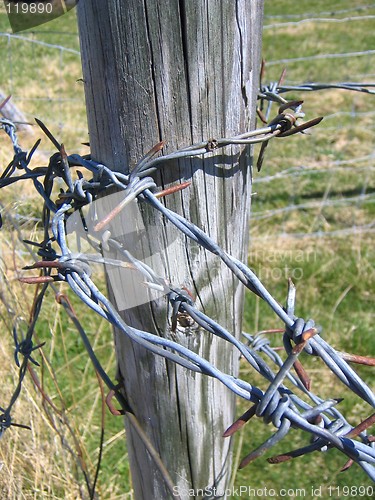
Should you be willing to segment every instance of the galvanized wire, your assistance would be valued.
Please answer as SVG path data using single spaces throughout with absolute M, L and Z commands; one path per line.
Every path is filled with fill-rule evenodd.
M 276 60 L 271 60 L 267 62 L 267 66 L 272 66 L 281 64 L 285 65 L 290 63 L 310 61 L 319 60 L 332 59 L 347 58 L 356 57 L 371 56 L 375 54 L 375 49 L 370 49 L 368 50 L 351 52 L 337 53 L 332 53 L 318 54 L 309 56 L 290 58 L 284 58 Z
M 375 193 L 373 194 L 363 194 L 356 196 L 350 197 L 346 197 L 342 199 L 335 199 L 302 203 L 279 208 L 271 210 L 258 211 L 253 214 L 253 220 L 265 220 L 284 213 L 292 212 L 296 210 L 305 210 L 317 208 L 332 207 L 354 205 L 359 201 L 369 203 L 375 203 Z
M 264 18 L 266 19 L 270 18 L 271 19 L 293 19 L 304 18 L 308 19 L 313 18 L 317 18 L 323 16 L 329 16 L 341 14 L 345 14 L 353 12 L 358 12 L 367 10 L 371 9 L 375 9 L 375 5 L 373 2 L 372 4 L 362 5 L 358 5 L 358 6 L 346 9 L 332 9 L 327 11 L 309 12 L 305 12 L 298 14 L 291 14 L 269 15 L 265 15 Z
M 276 205 L 277 196 L 272 190 L 271 209 L 262 207 L 257 209 L 257 203 L 253 204 L 252 216 L 253 220 L 266 220 L 275 216 L 282 216 L 285 224 L 274 237 L 281 237 L 289 235 L 294 238 L 317 238 L 327 236 L 341 236 L 349 234 L 371 233 L 375 229 L 372 219 L 362 220 L 360 225 L 353 211 L 353 226 L 329 231 L 314 231 L 313 227 L 318 222 L 315 218 L 307 234 L 296 231 L 292 233 L 288 232 L 287 215 L 292 212 L 301 211 L 306 215 L 306 211 L 319 212 L 329 208 L 353 206 L 357 208 L 370 206 L 374 199 L 372 192 L 371 175 L 373 168 L 374 155 L 370 154 L 347 160 L 332 161 L 328 160 L 314 161 L 314 166 L 299 166 L 280 169 L 274 174 L 254 179 L 254 184 L 268 183 L 272 182 L 278 193 L 291 193 L 289 204 Z M 305 92 L 337 90 L 359 92 L 365 94 L 374 94 L 375 84 L 370 82 L 338 82 L 320 83 L 310 82 L 285 84 L 284 80 L 286 73 L 284 69 L 279 80 L 261 84 L 258 96 L 259 102 L 259 115 L 263 121 L 269 120 L 275 102 L 281 105 L 286 99 L 286 94 L 292 92 Z M 303 202 L 297 201 L 298 195 L 304 198 L 304 190 L 300 186 L 297 177 L 306 177 L 306 182 L 312 182 L 312 176 L 317 174 L 327 179 L 325 194 L 321 200 Z M 361 172 L 364 177 L 363 185 L 358 187 L 358 194 L 353 196 L 347 196 L 341 193 L 330 194 L 331 186 L 337 186 L 337 171 L 346 174 L 352 171 L 356 184 L 359 180 Z M 350 129 L 347 133 L 352 135 L 353 127 L 363 131 L 364 126 L 362 119 L 368 116 L 372 116 L 373 112 L 339 112 L 325 116 L 325 124 L 329 118 L 336 118 L 345 115 L 352 117 L 348 125 L 340 125 L 340 132 Z M 268 235 L 260 236 L 254 234 L 254 239 L 269 239 Z M 323 130 L 325 135 L 331 130 L 338 130 L 326 126 Z M 371 133 L 371 127 L 367 124 L 365 128 L 367 133 Z M 263 77 L 268 64 L 264 64 L 262 72 Z M 290 191 L 290 183 L 294 183 L 295 188 Z M 340 218 L 340 211 L 335 211 L 336 217 Z M 364 166 L 359 165 L 366 162 Z
M 287 92 L 294 91 L 302 92 L 303 91 L 312 91 L 332 89 L 338 89 L 354 91 L 360 92 L 364 93 L 375 94 L 375 90 L 371 90 L 375 88 L 375 83 L 365 83 L 351 82 L 329 83 L 316 83 L 318 82 L 311 83 L 307 82 L 299 85 L 277 85 L 277 93 L 280 94 Z
M 359 21 L 362 22 L 367 20 L 371 20 L 375 19 L 375 15 L 365 15 L 361 16 L 357 16 L 338 18 L 309 17 L 298 21 L 281 22 L 279 23 L 266 24 L 263 26 L 263 30 L 272 29 L 282 29 L 288 27 L 293 27 L 312 23 L 316 24 L 329 23 L 337 24 L 342 23 L 355 22 Z
M 268 122 L 273 104 L 275 102 L 282 105 L 286 103 L 287 101 L 281 94 L 293 91 L 303 92 L 304 91 L 315 91 L 333 89 L 339 89 L 359 92 L 369 94 L 375 94 L 375 83 L 343 82 L 329 82 L 327 83 L 307 82 L 299 84 L 287 85 L 283 84 L 280 80 L 283 80 L 283 74 L 279 81 L 273 81 L 266 84 L 261 83 L 257 98 L 260 100 L 260 109 L 263 110 L 267 101 L 267 107 L 264 113 L 265 118 Z M 294 59 L 287 59 L 289 60 L 271 61 L 267 62 L 267 66 L 278 63 L 284 63 L 290 61 L 294 61 Z M 320 54 L 311 58 L 320 58 Z M 326 54 L 321 56 L 323 57 L 330 56 L 330 54 Z
M 20 35 L 9 33 L 0 32 L 0 37 L 5 37 L 8 41 L 9 44 L 12 39 L 18 40 L 37 45 L 53 49 L 55 49 L 76 55 L 80 56 L 80 51 L 59 45 L 47 43 L 40 40 L 31 39 L 27 37 Z
M 302 351 L 320 358 L 342 383 L 371 406 L 375 408 L 375 394 L 345 361 L 321 336 L 321 328 L 311 320 L 305 320 L 295 315 L 295 288 L 290 282 L 286 308 L 280 305 L 248 266 L 231 256 L 197 226 L 164 206 L 154 194 L 155 181 L 149 176 L 158 169 L 167 167 L 169 161 L 178 158 L 211 155 L 216 150 L 230 144 L 242 144 L 266 143 L 276 137 L 283 137 L 303 129 L 299 122 L 303 116 L 299 103 L 288 103 L 283 100 L 278 115 L 266 127 L 233 137 L 204 142 L 180 150 L 165 156 L 153 157 L 163 145 L 159 145 L 141 160 L 129 175 L 117 172 L 89 158 L 76 155 L 66 156 L 64 150 L 44 125 L 38 122 L 59 151 L 51 157 L 49 168 L 30 170 L 29 165 L 36 146 L 28 156 L 19 147 L 14 127 L 4 120 L 1 126 L 11 139 L 15 153 L 14 159 L 0 178 L 0 187 L 8 186 L 16 170 L 25 172 L 17 177 L 17 181 L 31 179 L 37 191 L 44 201 L 43 217 L 44 229 L 44 241 L 38 244 L 38 252 L 44 260 L 29 267 L 44 269 L 44 276 L 34 279 L 23 278 L 25 282 L 42 282 L 46 288 L 50 281 L 60 280 L 66 282 L 77 296 L 89 307 L 133 341 L 187 369 L 216 378 L 237 395 L 256 405 L 250 412 L 273 424 L 277 430 L 269 439 L 244 459 L 242 465 L 258 457 L 284 437 L 292 427 L 301 429 L 313 436 L 314 442 L 303 453 L 335 447 L 360 466 L 375 481 L 375 448 L 365 429 L 357 432 L 337 409 L 338 400 L 323 400 L 310 391 L 307 384 L 290 373 L 291 368 L 295 366 Z M 237 339 L 228 331 L 197 308 L 192 298 L 164 277 L 156 275 L 151 268 L 124 252 L 130 263 L 142 273 L 148 286 L 160 289 L 165 293 L 172 308 L 172 322 L 178 313 L 188 314 L 199 326 L 234 347 L 250 366 L 269 382 L 268 390 L 264 391 L 229 373 L 224 373 L 202 357 L 173 340 L 134 328 L 125 322 L 109 299 L 99 290 L 91 276 L 90 256 L 72 254 L 68 244 L 66 229 L 68 213 L 94 201 L 98 195 L 113 186 L 123 190 L 122 206 L 134 199 L 147 203 L 160 213 L 183 234 L 219 258 L 244 285 L 268 304 L 284 325 L 283 341 L 286 357 L 284 361 L 261 338 L 244 335 L 250 344 Z M 76 320 L 75 324 L 80 332 L 94 365 L 110 389 L 114 391 L 114 386 L 101 367 Z M 62 178 L 67 186 L 60 200 L 52 200 L 52 187 L 56 178 Z M 92 178 L 86 178 L 81 174 L 79 179 L 73 181 L 69 170 L 72 165 L 86 168 Z M 34 348 L 29 343 L 24 353 L 18 341 L 17 349 L 32 362 L 31 354 Z M 302 393 L 304 400 L 284 384 L 286 378 Z M 118 249 L 120 244 L 111 235 L 105 243 Z M 268 364 L 257 352 L 262 351 L 271 360 Z M 307 122 L 307 126 L 315 125 L 317 121 Z M 52 276 L 51 269 L 56 269 L 57 274 Z M 44 177 L 44 184 L 40 182 L 39 177 Z
M 252 241 L 264 241 L 264 242 L 281 238 L 303 239 L 316 238 L 333 238 L 347 236 L 370 234 L 375 233 L 375 222 L 373 222 L 368 224 L 347 228 L 328 231 L 324 231 L 298 232 L 280 232 L 275 236 L 274 234 L 270 235 L 267 234 L 259 236 L 252 236 Z

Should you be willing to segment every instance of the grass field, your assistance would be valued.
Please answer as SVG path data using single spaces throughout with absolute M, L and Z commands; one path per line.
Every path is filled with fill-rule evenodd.
M 249 263 L 280 302 L 285 301 L 288 276 L 293 276 L 297 286 L 297 315 L 312 318 L 323 326 L 323 337 L 340 351 L 375 356 L 374 323 L 375 252 L 372 233 L 329 235 L 332 231 L 371 224 L 374 218 L 374 202 L 371 197 L 349 205 L 323 206 L 322 199 L 341 200 L 364 193 L 372 195 L 375 191 L 373 171 L 375 96 L 336 90 L 311 93 L 289 93 L 288 98 L 303 98 L 307 120 L 318 115 L 327 117 L 311 134 L 271 141 L 261 172 L 255 178 L 252 210 L 254 214 L 315 201 L 313 208 L 280 212 L 269 218 L 256 218 L 251 222 Z M 101 421 L 101 398 L 96 377 L 76 333 L 50 293 L 37 328 L 37 339 L 48 342 L 43 350 L 44 356 L 36 355 L 43 367 L 37 370 L 45 391 L 60 411 L 56 413 L 47 407 L 42 412 L 43 401 L 28 379 L 13 412 L 14 421 L 30 425 L 31 432 L 13 427 L 2 437 L 0 451 L 0 490 L 2 498 L 79 498 L 85 491 L 82 469 L 87 469 L 92 477 L 98 453 Z M 12 92 L 15 101 L 30 120 L 36 115 L 47 123 L 70 152 L 87 152 L 81 142 L 88 141 L 79 58 L 75 53 L 20 40 L 0 36 L 0 73 L 3 91 Z M 277 80 L 285 64 L 273 61 L 327 54 L 362 52 L 375 48 L 374 20 L 375 6 L 369 8 L 366 2 L 266 0 L 262 54 L 267 62 L 265 80 Z M 340 498 L 335 489 L 328 497 L 328 487 L 369 486 L 371 482 L 357 465 L 345 473 L 338 472 L 347 460 L 332 449 L 327 453 L 316 453 L 277 466 L 268 464 L 263 457 L 235 474 L 234 486 L 246 485 L 258 489 L 305 488 L 305 498 L 320 498 L 310 490 L 322 486 L 322 498 Z M 1 247 L 0 314 L 3 335 L 0 350 L 1 381 L 0 406 L 6 405 L 17 382 L 17 371 L 13 361 L 12 322 L 16 315 L 28 320 L 33 299 L 31 286 L 26 290 L 17 282 L 15 270 L 30 263 L 30 257 L 17 239 L 17 231 L 6 224 L 0 235 Z M 375 81 L 374 54 L 351 57 L 307 60 L 287 63 L 286 83 L 301 83 L 305 81 Z M 122 419 L 107 413 L 104 451 L 98 486 L 101 499 L 124 499 L 132 497 Z M 343 388 L 318 359 L 302 358 L 312 379 L 312 390 L 322 397 L 344 397 L 339 409 L 355 425 L 371 413 L 370 408 Z M 18 213 L 26 217 L 17 219 L 23 238 L 32 239 L 39 229 L 30 217 L 39 217 L 39 203 L 26 184 L 21 195 L 15 187 L 3 191 L 1 201 L 7 213 Z M 20 33 L 24 37 L 77 51 L 79 47 L 73 10 L 62 18 L 42 26 L 35 34 Z M 75 301 L 97 353 L 110 374 L 116 374 L 111 330 Z M 244 329 L 250 333 L 281 326 L 277 320 L 259 300 L 248 293 L 246 297 Z M 271 427 L 256 419 L 248 424 L 237 440 L 235 450 L 241 458 L 272 434 Z M 271 456 L 307 444 L 308 437 L 292 430 L 288 438 L 265 456 Z M 312 167 L 319 172 L 284 177 L 275 182 L 260 181 L 292 166 L 297 172 L 300 166 Z M 33 126 L 30 132 L 20 134 L 20 144 L 27 150 L 41 134 Z M 241 376 L 265 390 L 266 384 L 243 364 Z M 12 152 L 7 140 L 2 135 L 0 157 L 2 166 L 8 163 Z M 374 377 L 370 369 L 360 366 L 356 370 L 371 385 Z M 329 19 L 352 18 L 340 23 L 325 21 L 297 22 L 308 17 Z M 10 31 L 6 16 L 0 14 L 0 32 Z M 53 151 L 44 138 L 39 159 Z M 335 169 L 336 161 L 352 161 L 351 168 Z M 269 338 L 274 346 L 282 345 L 281 336 Z M 246 408 L 238 400 L 238 415 Z M 312 236 L 318 231 L 327 234 L 321 237 Z

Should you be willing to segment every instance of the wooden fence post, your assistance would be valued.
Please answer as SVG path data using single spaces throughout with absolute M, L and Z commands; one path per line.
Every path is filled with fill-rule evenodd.
M 126 172 L 157 142 L 166 141 L 165 154 L 199 141 L 236 135 L 253 127 L 259 68 L 263 0 L 111 0 L 83 0 L 77 5 L 91 149 L 93 158 L 112 168 Z M 133 344 L 119 332 L 114 332 L 119 371 L 127 398 L 136 415 L 161 457 L 181 498 L 195 498 L 186 491 L 208 488 L 206 497 L 214 498 L 227 486 L 231 471 L 230 441 L 222 438 L 222 433 L 235 417 L 235 401 L 233 395 L 216 380 L 190 372 Z M 167 198 L 165 204 L 203 229 L 233 256 L 246 261 L 251 183 L 251 150 L 235 146 L 202 157 L 166 164 L 155 177 L 159 186 L 167 187 L 172 183 L 187 180 L 193 181 L 190 188 Z M 152 224 L 151 251 L 157 251 L 166 237 L 178 242 L 167 262 L 168 277 L 176 286 L 185 287 L 195 296 L 197 306 L 239 337 L 241 331 L 243 300 L 243 289 L 215 257 L 172 230 L 163 218 L 147 207 L 142 207 L 145 227 Z M 206 358 L 220 369 L 235 376 L 238 372 L 238 354 L 230 345 L 191 325 L 179 324 L 176 333 L 170 331 L 170 311 L 166 297 L 125 311 L 121 314 L 130 325 L 177 340 Z M 167 499 L 170 495 L 153 461 L 125 418 L 135 499 Z M 155 269 L 160 273 L 166 273 L 165 269 Z

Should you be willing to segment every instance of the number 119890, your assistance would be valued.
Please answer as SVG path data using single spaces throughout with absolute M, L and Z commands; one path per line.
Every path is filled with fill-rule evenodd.
M 15 14 L 51 14 L 53 10 L 52 3 L 34 2 L 30 3 L 22 2 L 15 3 L 11 2 L 7 4 L 7 9 L 8 13 Z

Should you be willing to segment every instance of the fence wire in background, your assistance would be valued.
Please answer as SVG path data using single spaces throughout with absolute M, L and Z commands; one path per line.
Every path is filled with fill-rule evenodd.
M 269 459 L 270 463 L 279 463 L 304 454 L 335 447 L 346 455 L 349 460 L 344 468 L 355 462 L 375 481 L 375 451 L 373 439 L 365 431 L 375 420 L 374 414 L 353 428 L 336 407 L 341 401 L 336 399 L 324 400 L 310 391 L 308 377 L 298 358 L 302 351 L 320 358 L 342 383 L 371 406 L 375 407 L 375 394 L 345 361 L 349 355 L 335 351 L 320 335 L 322 329 L 312 320 L 305 320 L 295 314 L 295 288 L 291 280 L 285 308 L 280 305 L 248 266 L 229 255 L 199 228 L 180 215 L 166 208 L 158 199 L 170 192 L 154 193 L 156 186 L 151 176 L 156 170 L 168 168 L 169 160 L 190 157 L 202 157 L 228 145 L 244 145 L 261 143 L 263 147 L 276 138 L 288 137 L 317 125 L 321 117 L 301 123 L 303 116 L 301 101 L 287 102 L 276 93 L 269 96 L 262 95 L 262 99 L 282 100 L 277 116 L 264 127 L 233 137 L 214 140 L 190 146 L 165 156 L 154 157 L 163 148 L 163 143 L 156 145 L 134 168 L 128 175 L 113 171 L 106 166 L 77 154 L 67 155 L 64 148 L 41 121 L 37 122 L 58 150 L 50 159 L 49 166 L 33 169 L 29 165 L 39 143 L 27 154 L 19 146 L 14 124 L 2 119 L 2 127 L 11 139 L 15 154 L 13 159 L 1 176 L 0 187 L 31 179 L 44 204 L 43 213 L 44 239 L 33 242 L 41 259 L 25 269 L 41 269 L 42 275 L 20 278 L 23 283 L 36 284 L 43 287 L 26 339 L 20 341 L 15 329 L 16 355 L 23 354 L 23 362 L 20 369 L 20 382 L 10 403 L 4 406 L 1 419 L 3 433 L 12 423 L 11 411 L 22 384 L 22 371 L 29 362 L 33 362 L 32 352 L 42 346 L 32 344 L 32 333 L 46 286 L 57 281 L 64 281 L 84 303 L 134 341 L 157 355 L 162 356 L 192 371 L 216 378 L 237 395 L 254 405 L 224 433 L 229 437 L 254 415 L 275 426 L 277 431 L 260 446 L 243 459 L 239 466 L 243 467 L 283 439 L 292 428 L 300 428 L 314 437 L 311 444 Z M 284 325 L 284 337 L 285 361 L 271 350 L 267 343 L 246 334 L 249 343 L 242 342 L 196 307 L 191 296 L 163 276 L 159 276 L 148 266 L 131 255 L 124 242 L 118 241 L 107 229 L 109 222 L 129 203 L 136 198 L 157 210 L 184 235 L 221 259 L 243 285 L 267 303 Z M 130 266 L 143 274 L 147 286 L 163 291 L 172 309 L 171 324 L 175 324 L 178 313 L 188 314 L 201 328 L 235 347 L 249 365 L 269 382 L 268 390 L 264 391 L 229 373 L 223 373 L 205 359 L 173 340 L 139 330 L 126 324 L 114 306 L 97 286 L 91 265 L 96 262 L 106 262 L 106 257 L 71 251 L 67 237 L 66 226 L 72 210 L 79 210 L 95 201 L 98 195 L 115 186 L 123 191 L 123 199 L 118 207 L 96 223 L 96 236 L 90 235 L 89 242 L 96 253 L 104 245 L 121 251 L 122 259 L 116 264 Z M 81 325 L 65 295 L 57 294 L 56 299 L 64 306 L 79 332 L 97 372 L 109 389 L 118 399 L 124 411 L 131 414 L 131 410 L 97 359 Z M 65 184 L 65 189 L 54 200 L 52 187 L 59 177 Z M 89 176 L 80 175 L 73 181 L 70 169 L 74 166 L 84 167 Z M 373 360 L 350 355 L 350 361 L 373 363 Z M 286 378 L 295 386 L 296 391 L 290 389 L 284 383 Z M 164 476 L 173 492 L 172 484 L 165 470 Z M 265 353 L 270 362 L 259 356 L 258 351 Z M 290 373 L 292 366 L 297 370 L 298 378 Z
M 345 15 L 350 14 L 364 12 L 375 8 L 375 4 L 370 4 L 364 5 L 360 5 L 348 9 L 334 8 L 327 10 L 315 12 L 302 12 L 298 14 L 265 15 L 264 17 L 267 23 L 267 19 L 299 19 L 303 18 L 306 20 L 314 20 L 318 18 L 331 16 L 335 16 L 343 14 Z M 271 25 L 269 24 L 265 24 L 265 28 Z
M 155 197 L 153 182 L 149 176 L 154 168 L 168 168 L 167 159 L 162 157 L 151 159 L 139 169 L 138 175 L 127 178 L 81 155 L 64 156 L 61 147 L 50 163 L 67 184 L 65 205 L 52 200 L 39 180 L 49 179 L 48 168 L 31 169 L 29 165 L 34 151 L 28 155 L 19 147 L 13 123 L 2 120 L 2 126 L 11 138 L 15 151 L 15 159 L 2 175 L 1 186 L 30 179 L 46 204 L 45 240 L 30 248 L 43 259 L 30 267 L 42 270 L 39 277 L 24 278 L 26 282 L 37 284 L 41 302 L 47 284 L 72 320 L 85 345 L 91 360 L 102 379 L 136 428 L 138 424 L 129 407 L 98 361 L 85 332 L 66 295 L 58 294 L 53 281 L 65 281 L 87 305 L 136 341 L 158 354 L 166 356 L 189 369 L 216 377 L 237 394 L 255 404 L 224 434 L 230 436 L 255 414 L 276 426 L 277 432 L 241 462 L 242 467 L 282 439 L 292 427 L 298 427 L 312 435 L 312 441 L 308 446 L 268 459 L 275 464 L 318 450 L 325 451 L 335 446 L 349 457 L 344 470 L 355 460 L 374 481 L 375 477 L 375 459 L 374 438 L 365 430 L 374 424 L 374 414 L 353 428 L 337 408 L 341 400 L 323 400 L 309 390 L 308 378 L 297 358 L 301 350 L 320 357 L 344 384 L 370 405 L 374 407 L 374 394 L 345 362 L 354 361 L 372 364 L 373 360 L 334 351 L 320 336 L 321 330 L 312 322 L 296 317 L 294 310 L 295 290 L 291 282 L 285 308 L 278 304 L 246 265 L 232 259 L 197 228 L 177 214 L 170 213 Z M 159 287 L 167 293 L 174 317 L 180 312 L 190 315 L 201 327 L 234 345 L 245 360 L 270 383 L 268 390 L 262 391 L 246 382 L 222 373 L 174 343 L 135 330 L 124 324 L 113 307 L 88 275 L 91 261 L 76 261 L 66 245 L 64 229 L 67 205 L 81 206 L 94 200 L 97 192 L 113 183 L 123 189 L 125 198 L 135 196 L 159 210 L 186 235 L 218 255 L 247 287 L 267 302 L 285 326 L 284 343 L 286 358 L 282 359 L 262 336 L 244 334 L 244 342 L 239 342 L 213 320 L 203 315 L 186 293 L 134 260 L 128 263 L 143 272 L 150 287 Z M 273 169 L 266 153 L 260 175 L 254 178 L 255 191 L 269 186 L 273 203 L 258 202 L 256 194 L 253 198 L 251 240 L 287 238 L 333 237 L 374 232 L 373 217 L 358 218 L 354 214 L 372 205 L 374 198 L 373 174 L 375 153 L 355 151 L 350 159 L 323 159 L 304 165 L 288 164 L 287 157 L 283 168 Z M 3 32 L 0 36 L 2 51 L 8 55 L 3 61 L 3 84 L 6 91 L 25 113 L 30 124 L 36 114 L 64 137 L 71 132 L 70 150 L 78 150 L 77 140 L 86 140 L 85 115 L 80 70 L 79 52 L 76 48 L 64 47 L 65 37 L 56 45 Z M 367 89 L 372 92 L 374 73 L 369 72 L 373 65 L 375 50 L 354 50 L 349 52 L 341 52 L 268 60 L 266 67 L 280 72 L 285 65 L 288 70 L 283 82 L 264 83 L 259 92 L 269 91 L 265 107 L 271 94 L 279 95 L 273 107 L 282 105 L 279 98 L 311 93 L 313 85 L 296 78 L 293 72 L 295 65 L 306 62 L 312 65 L 328 59 L 335 61 L 354 61 L 357 57 L 366 62 L 367 69 L 351 77 L 370 84 Z M 347 9 L 265 17 L 265 33 L 302 27 L 306 24 L 320 25 L 327 23 L 345 25 L 372 19 L 371 9 L 375 10 L 375 3 Z M 33 353 L 41 347 L 38 342 L 33 342 L 33 321 L 25 328 L 14 323 L 15 358 L 19 364 L 19 382 L 10 401 L 1 401 L 1 433 L 14 424 L 11 417 L 12 409 L 21 389 L 25 368 L 34 362 Z M 344 134 L 363 129 L 363 119 L 369 134 L 373 133 L 374 124 L 370 101 L 369 110 L 357 109 L 355 101 L 347 110 L 337 112 L 335 107 L 324 120 L 322 130 Z M 40 55 L 39 48 L 55 54 L 57 74 L 64 77 L 54 89 L 43 65 L 35 66 L 32 61 Z M 339 211 L 348 206 L 353 208 L 354 216 L 333 227 L 316 225 L 316 213 L 322 214 L 331 209 Z M 320 177 L 326 186 L 321 195 L 307 201 L 295 194 L 305 189 L 300 182 Z M 356 193 L 334 192 L 337 179 L 348 175 L 356 180 Z M 92 172 L 92 177 L 73 181 L 69 176 L 66 160 L 69 166 L 78 165 Z M 310 217 L 306 225 L 291 230 L 288 224 L 290 214 L 305 213 Z M 33 64 L 38 89 L 29 89 L 20 83 Z M 279 221 L 280 232 L 270 234 L 256 222 L 266 221 L 273 217 Z M 170 480 L 151 445 L 138 427 L 139 433 L 171 488 Z M 255 143 L 259 137 L 266 142 L 272 139 L 269 149 L 273 149 L 272 131 L 259 131 L 247 139 Z M 183 156 L 205 153 L 206 145 L 202 143 L 195 151 L 190 148 L 177 153 Z M 17 69 L 13 59 L 21 53 L 27 54 L 22 74 Z M 67 107 L 75 117 L 69 132 L 65 126 Z M 90 494 L 95 490 L 96 480 L 85 476 Z M 2 212 L 7 223 L 22 216 Z M 67 91 L 69 78 L 74 84 L 74 95 Z M 285 386 L 286 379 L 296 388 L 292 391 Z M 337 78 L 335 82 L 326 82 L 329 87 L 345 80 Z M 289 369 L 294 366 L 299 376 L 293 375 Z M 330 89 L 318 94 L 329 96 Z M 116 411 L 108 398 L 111 411 Z M 281 125 L 277 120 L 271 127 Z M 108 240 L 114 247 L 118 242 Z
M 66 142 L 77 151 L 83 150 L 79 140 L 84 141 L 88 139 L 87 130 L 80 53 L 79 48 L 78 33 L 59 33 L 44 31 L 35 31 L 19 35 L 8 33 L 0 33 L 0 48 L 2 55 L 2 60 L 0 66 L 0 96 L 12 95 L 12 105 L 24 115 L 23 130 L 32 134 L 35 128 L 34 118 L 35 114 L 48 123 L 65 136 Z M 16 121 L 8 109 L 4 106 L 3 117 Z M 58 40 L 58 43 L 49 43 L 39 38 Z M 52 149 L 39 152 L 48 155 L 52 154 Z
M 4 95 L 12 94 L 12 102 L 23 110 L 28 122 L 32 125 L 34 114 L 64 135 L 65 141 L 71 149 L 84 153 L 81 144 L 76 141 L 79 136 L 83 143 L 87 136 L 87 129 L 82 126 L 85 121 L 83 86 L 81 79 L 80 56 L 77 32 L 52 32 L 40 30 L 20 35 L 0 32 L 0 43 L 4 54 L 2 76 Z M 339 212 L 351 206 L 357 211 L 374 203 L 374 186 L 372 172 L 374 165 L 373 154 L 365 155 L 357 154 L 361 168 L 351 167 L 358 186 L 354 196 L 334 191 L 339 179 L 349 173 L 343 159 L 338 170 L 336 161 L 317 161 L 314 165 L 283 168 L 274 174 L 254 179 L 255 187 L 259 183 L 267 183 L 273 192 L 272 210 L 267 208 L 267 203 L 258 204 L 255 195 L 252 210 L 253 221 L 265 219 L 279 215 L 281 231 L 277 234 L 263 233 L 255 223 L 252 229 L 252 239 L 257 240 L 284 237 L 309 238 L 314 237 L 329 237 L 374 232 L 373 220 L 365 220 L 361 224 L 355 215 L 339 227 L 319 227 L 314 221 L 316 212 L 323 214 L 327 208 L 336 208 Z M 351 24 L 360 24 L 375 18 L 375 3 L 346 9 L 334 8 L 330 10 L 314 12 L 265 16 L 264 30 L 276 36 L 288 29 L 331 23 L 343 24 L 349 30 Z M 285 80 L 279 90 L 280 93 L 299 94 L 324 88 L 328 90 L 322 100 L 329 99 L 330 90 L 338 89 L 337 81 L 319 85 L 294 80 L 294 65 L 308 61 L 311 65 L 329 59 L 354 59 L 363 58 L 369 68 L 374 66 L 375 50 L 359 50 L 357 51 L 315 54 L 307 56 L 267 60 L 266 68 L 288 68 Z M 354 100 L 350 109 L 325 114 L 324 131 L 335 135 L 359 131 L 365 119 L 367 132 L 372 135 L 375 114 L 370 103 L 368 111 L 357 110 Z M 317 173 L 330 187 L 329 191 L 322 193 L 322 197 L 305 203 L 296 203 L 294 195 L 285 206 L 286 187 L 291 181 L 298 192 L 297 179 L 302 176 L 307 183 Z M 41 49 L 56 61 L 56 70 L 60 76 L 54 89 L 44 67 L 32 64 Z M 288 226 L 289 214 L 299 212 L 309 213 L 311 225 L 290 230 Z M 38 89 L 23 88 L 22 82 L 25 69 L 31 75 L 31 79 L 38 83 Z M 374 73 L 367 72 L 352 76 L 373 86 Z M 14 62 L 15 57 L 19 58 L 24 53 L 24 71 L 20 72 Z M 72 117 L 67 128 L 64 124 L 67 108 Z M 59 41 L 58 45 L 38 39 L 43 36 Z M 355 87 L 356 82 L 347 82 L 346 89 Z M 278 198 L 280 199 L 280 207 L 274 207 Z M 52 150 L 45 150 L 44 154 L 51 154 Z
M 359 96 L 360 93 L 374 94 L 375 75 L 373 71 L 375 51 L 371 49 L 364 50 L 360 42 L 350 51 L 340 50 L 341 44 L 332 45 L 336 50 L 328 50 L 320 53 L 312 52 L 293 57 L 299 50 L 289 51 L 290 57 L 267 57 L 263 77 L 263 92 L 275 92 L 289 99 L 298 96 L 303 99 L 313 92 L 317 94 L 313 101 L 315 109 L 327 108 L 327 104 L 332 98 L 339 103 L 340 109 L 334 108 L 324 113 L 324 121 L 316 135 L 326 134 L 326 151 L 323 155 L 308 146 L 303 155 L 309 157 L 308 165 L 298 162 L 300 152 L 297 146 L 292 166 L 287 156 L 284 162 L 278 161 L 275 168 L 272 164 L 273 158 L 269 159 L 263 174 L 254 179 L 254 190 L 259 192 L 253 197 L 251 234 L 253 241 L 258 241 L 285 238 L 307 238 L 338 237 L 374 233 L 375 227 L 372 212 L 375 199 L 374 166 L 375 151 L 370 146 L 374 143 L 375 113 L 374 108 L 375 96 L 369 95 L 364 106 Z M 332 25 L 333 31 L 338 26 L 350 33 L 352 27 L 361 27 L 364 33 L 370 27 L 375 14 L 375 4 L 360 5 L 345 9 L 336 4 L 331 10 L 302 12 L 307 9 L 301 5 L 302 13 L 270 15 L 265 16 L 264 27 L 265 45 L 272 48 L 272 40 L 297 35 L 297 39 L 303 43 L 303 38 L 314 32 L 314 37 L 319 37 L 319 30 L 323 27 Z M 321 72 L 322 64 L 332 60 L 332 68 L 328 76 L 333 80 L 320 83 L 314 83 Z M 345 157 L 333 148 L 330 153 L 329 139 L 333 143 L 353 143 L 353 148 L 346 147 Z M 368 147 L 365 152 L 355 146 L 355 136 L 366 134 Z M 262 222 L 272 217 L 278 222 L 279 232 L 270 232 Z M 302 80 L 300 74 L 314 74 L 314 81 Z M 302 214 L 303 223 L 294 225 L 290 221 Z M 277 75 L 273 82 L 267 81 L 267 73 Z M 277 81 L 284 67 L 287 72 Z M 365 83 L 361 89 L 355 79 Z M 297 41 L 291 47 L 299 46 Z M 351 81 L 344 80 L 350 75 Z M 313 191 L 316 196 L 309 195 Z
M 308 166 L 291 167 L 278 171 L 273 175 L 255 178 L 253 184 L 272 183 L 280 184 L 283 180 L 289 191 L 295 192 L 289 189 L 290 183 L 301 177 L 311 177 L 319 175 L 320 179 L 325 179 L 326 185 L 333 189 L 338 175 L 352 173 L 357 177 L 362 174 L 364 178 L 364 182 L 358 194 L 354 196 L 329 197 L 330 191 L 326 191 L 322 200 L 316 200 L 299 204 L 294 203 L 278 208 L 260 211 L 254 210 L 252 214 L 253 221 L 269 219 L 278 215 L 287 214 L 291 212 L 318 209 L 320 213 L 327 207 L 355 206 L 359 209 L 362 204 L 371 204 L 375 202 L 375 191 L 372 185 L 373 178 L 375 152 L 370 154 L 349 160 L 339 160 L 328 162 L 324 167 Z M 375 83 L 344 82 L 340 83 L 309 83 L 289 85 L 283 85 L 283 73 L 280 80 L 261 86 L 258 98 L 260 102 L 258 113 L 263 123 L 268 121 L 273 103 L 283 104 L 287 102 L 283 95 L 290 92 L 309 92 L 335 89 L 346 90 L 368 94 L 375 95 Z M 318 231 L 306 233 L 291 233 L 285 231 L 275 236 L 298 237 L 316 237 L 365 233 L 375 232 L 375 223 L 371 218 L 368 223 L 360 225 L 355 224 L 351 227 L 346 227 L 330 231 Z M 361 113 L 347 113 L 352 119 L 357 120 Z M 362 114 L 372 119 L 375 113 L 370 111 Z M 328 119 L 346 114 L 338 112 L 331 115 Z M 270 238 L 266 234 L 263 238 Z M 331 182 L 335 178 L 335 183 Z

